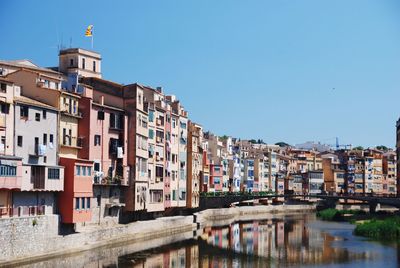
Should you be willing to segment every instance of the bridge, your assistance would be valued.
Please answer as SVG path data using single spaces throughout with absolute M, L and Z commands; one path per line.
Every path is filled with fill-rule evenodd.
M 339 200 L 343 200 L 346 202 L 349 200 L 361 201 L 368 204 L 370 208 L 370 212 L 375 212 L 376 208 L 378 204 L 400 208 L 400 198 L 392 196 L 386 196 L 366 194 L 348 195 L 336 195 L 314 194 L 304 195 L 282 194 L 270 194 L 266 195 L 248 194 L 230 194 L 232 195 L 214 196 L 201 196 L 200 199 L 199 209 L 222 208 L 230 207 L 233 203 L 242 203 L 248 201 L 264 199 L 264 200 L 282 198 L 286 201 L 313 199 L 322 201 L 326 207 L 333 207 Z

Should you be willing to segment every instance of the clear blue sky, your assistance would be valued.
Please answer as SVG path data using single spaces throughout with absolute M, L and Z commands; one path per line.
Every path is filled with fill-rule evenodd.
M 261 138 L 268 143 L 283 141 L 294 144 L 310 140 L 320 140 L 332 144 L 336 135 L 344 143 L 367 146 L 380 145 L 395 146 L 395 123 L 400 114 L 400 2 L 395 0 L 339 0 L 323 1 L 319 0 L 255 1 L 215 0 L 199 1 L 148 0 L 144 1 L 0 1 L 0 59 L 30 59 L 42 66 L 57 66 L 57 46 L 61 41 L 69 48 L 71 38 L 73 47 L 90 48 L 90 39 L 83 36 L 87 25 L 94 24 L 94 48 L 103 55 L 103 78 L 122 83 L 137 82 L 152 86 L 163 86 L 166 93 L 172 93 L 180 98 L 193 120 L 219 135 L 227 134 L 243 138 Z

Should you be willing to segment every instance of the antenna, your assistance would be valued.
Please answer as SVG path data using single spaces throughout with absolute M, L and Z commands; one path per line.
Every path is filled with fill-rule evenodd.
M 70 37 L 70 48 L 72 48 L 72 37 Z

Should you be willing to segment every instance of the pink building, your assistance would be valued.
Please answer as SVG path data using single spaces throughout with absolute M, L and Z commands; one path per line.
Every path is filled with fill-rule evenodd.
M 111 221 L 117 223 L 121 213 L 121 209 L 124 205 L 124 195 L 125 189 L 128 184 L 129 172 L 129 168 L 127 164 L 127 155 L 126 151 L 128 139 L 126 129 L 128 117 L 125 113 L 124 109 L 123 86 L 109 81 L 97 78 L 85 78 L 81 81 L 86 85 L 84 93 L 80 101 L 80 108 L 84 117 L 79 123 L 79 136 L 82 140 L 82 148 L 79 153 L 79 158 L 93 161 L 93 196 L 96 201 L 92 208 L 92 223 L 102 224 Z
M 210 189 L 214 189 L 214 191 L 222 191 L 222 186 L 223 170 L 222 165 L 212 164 L 210 164 Z

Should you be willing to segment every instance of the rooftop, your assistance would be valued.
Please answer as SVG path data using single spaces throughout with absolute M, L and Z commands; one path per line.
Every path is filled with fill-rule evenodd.
M 35 100 L 24 96 L 20 96 L 18 97 L 14 97 L 14 102 L 28 105 L 35 106 L 52 110 L 57 111 L 57 109 L 51 106 Z

